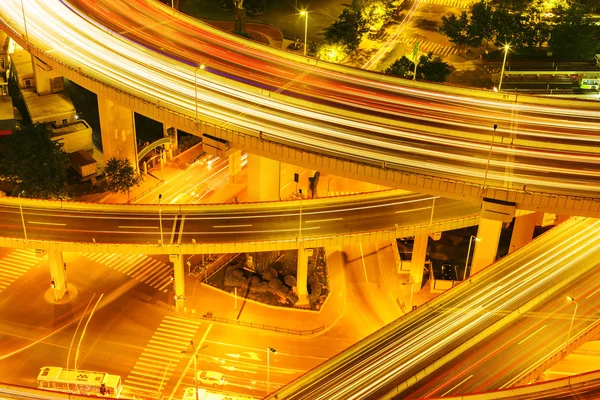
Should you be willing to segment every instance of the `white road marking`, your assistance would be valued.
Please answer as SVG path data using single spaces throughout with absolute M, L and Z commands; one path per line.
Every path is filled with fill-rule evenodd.
M 158 229 L 158 226 L 119 226 L 119 228 L 126 229 Z
M 29 224 L 33 224 L 48 225 L 65 226 L 67 225 L 63 223 L 58 223 L 44 222 L 28 221 Z
M 433 208 L 430 205 L 429 207 L 425 207 L 409 209 L 405 210 L 396 211 L 395 213 L 403 213 L 417 211 L 429 209 Z
M 462 381 L 443 394 L 442 395 L 441 397 L 443 397 L 447 395 L 447 394 L 451 392 L 459 386 L 474 376 L 472 375 L 470 375 L 470 376 L 466 378 Z
M 241 225 L 232 225 L 222 226 L 224 225 L 217 226 L 213 226 L 213 228 L 229 228 L 246 227 L 250 227 L 253 225 L 249 224 L 245 224 Z
M 537 333 L 544 329 L 547 325 L 545 325 L 543 326 L 519 342 L 518 341 L 518 345 L 520 345 L 524 342 L 526 341 Z
M 314 223 L 325 222 L 336 221 L 343 220 L 343 218 L 339 217 L 341 218 L 335 218 L 319 220 L 303 221 L 306 223 Z

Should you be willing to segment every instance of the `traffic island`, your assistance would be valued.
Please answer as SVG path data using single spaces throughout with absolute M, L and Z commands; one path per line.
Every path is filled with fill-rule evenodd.
M 237 295 L 241 299 L 246 299 L 272 306 L 298 308 L 297 271 L 297 251 L 288 251 L 249 253 L 241 253 L 234 259 L 230 261 L 228 265 L 208 278 L 205 283 L 231 294 Z M 329 287 L 325 253 L 324 248 L 317 248 L 308 260 L 308 296 L 309 304 L 305 308 L 313 310 L 320 310 L 329 293 Z
M 57 296 L 56 289 L 51 287 L 47 289 L 44 295 L 44 299 L 47 303 L 52 304 L 64 304 L 69 302 L 75 299 L 78 295 L 78 290 L 75 286 L 71 284 L 67 284 L 67 289 L 61 298 Z

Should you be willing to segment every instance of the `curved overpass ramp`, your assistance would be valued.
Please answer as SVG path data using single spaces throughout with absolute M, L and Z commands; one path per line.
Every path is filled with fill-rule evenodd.
M 406 81 L 295 56 L 231 36 L 150 0 L 119 1 L 115 0 L 84 1 L 32 0 L 24 1 L 29 42 L 25 44 L 22 7 L 19 0 L 4 0 L 0 5 L 0 26 L 23 46 L 67 78 L 138 113 L 198 135 L 206 133 L 225 139 L 231 147 L 311 168 L 409 190 L 478 202 L 484 197 L 516 203 L 518 208 L 592 216 L 600 214 L 599 157 L 600 104 L 594 103 L 526 97 Z

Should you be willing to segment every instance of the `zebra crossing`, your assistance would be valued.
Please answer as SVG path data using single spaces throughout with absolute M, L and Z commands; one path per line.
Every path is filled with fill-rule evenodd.
M 140 282 L 145 283 L 150 286 L 163 292 L 167 292 L 171 284 L 171 280 L 170 275 L 173 271 L 172 266 L 169 265 L 142 254 L 117 254 L 95 253 L 82 253 L 83 256 L 91 260 L 105 265 L 127 275 Z
M 0 260 L 0 293 L 15 281 L 39 262 L 40 262 L 40 258 L 35 255 L 35 250 L 27 250 L 17 249 L 4 258 Z
M 446 6 L 448 7 L 461 8 L 465 9 L 469 7 L 472 2 L 471 0 L 466 0 L 468 1 L 462 0 L 420 0 L 421 3 L 425 3 L 429 4 Z
M 412 37 L 404 37 L 403 40 L 411 49 L 416 41 L 419 41 L 419 51 L 423 53 L 427 53 L 432 52 L 437 55 L 442 56 L 448 56 L 453 54 L 458 53 L 459 49 L 449 46 L 447 46 L 425 40 L 419 39 Z
M 172 316 L 166 316 L 157 329 L 124 382 L 123 387 L 124 397 L 130 397 L 135 394 L 148 395 L 159 397 L 183 355 L 181 351 L 188 349 L 189 343 L 194 337 L 201 324 L 200 321 L 189 320 Z

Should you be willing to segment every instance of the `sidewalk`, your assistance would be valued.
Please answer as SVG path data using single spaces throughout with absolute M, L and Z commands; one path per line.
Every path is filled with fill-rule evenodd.
M 210 311 L 215 319 L 224 318 L 235 321 L 265 325 L 291 331 L 304 331 L 303 336 L 315 336 L 323 334 L 334 325 L 344 313 L 346 300 L 345 289 L 343 283 L 343 274 L 342 265 L 338 257 L 332 256 L 338 249 L 327 250 L 327 263 L 329 274 L 330 292 L 328 297 L 320 311 L 314 311 L 272 306 L 244 300 L 241 294 L 237 299 L 238 309 L 234 309 L 235 303 L 234 296 L 206 284 L 201 284 L 198 279 L 186 276 L 188 317 L 200 318 Z M 314 335 L 306 331 L 315 331 Z

